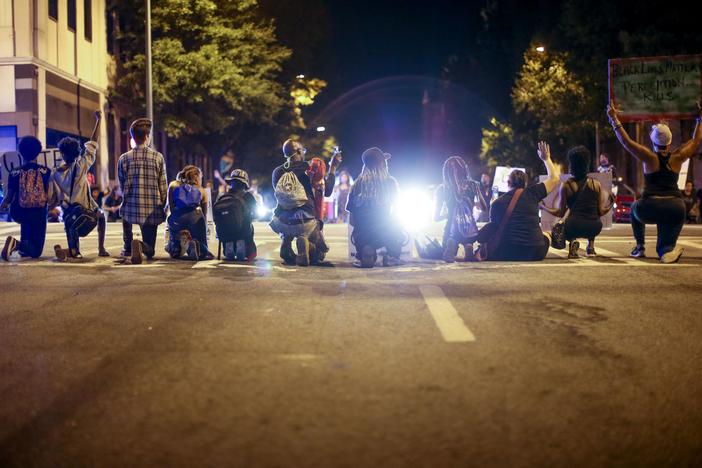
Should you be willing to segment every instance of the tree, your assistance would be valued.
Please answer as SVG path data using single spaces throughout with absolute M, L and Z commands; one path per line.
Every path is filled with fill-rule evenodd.
M 284 87 L 277 80 L 283 63 L 290 55 L 290 50 L 277 43 L 273 21 L 261 17 L 255 0 L 159 0 L 152 11 L 154 104 L 159 126 L 183 148 L 217 155 L 225 148 L 234 144 L 243 129 L 252 124 L 272 124 L 288 99 Z M 123 2 L 115 0 L 111 6 L 120 19 L 120 57 L 113 95 L 141 107 L 144 101 L 145 56 L 143 52 L 143 2 Z
M 555 156 L 562 155 L 568 146 L 583 144 L 592 132 L 582 106 L 588 99 L 581 81 L 567 67 L 568 54 L 563 53 L 537 52 L 533 44 L 524 55 L 524 61 L 511 94 L 513 112 L 507 122 L 502 122 L 493 116 L 490 125 L 483 129 L 481 158 L 490 165 L 501 164 L 526 167 L 534 171 L 541 168 L 541 164 L 534 156 L 536 145 L 539 140 L 550 141 Z

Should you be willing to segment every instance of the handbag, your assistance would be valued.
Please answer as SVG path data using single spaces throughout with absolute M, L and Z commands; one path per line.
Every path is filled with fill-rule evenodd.
M 565 228 L 565 222 L 572 210 L 569 207 L 568 209 L 562 218 L 553 225 L 551 232 L 551 245 L 554 249 L 561 250 L 566 247 Z M 588 183 L 589 179 L 586 179 L 585 183 L 580 186 L 576 194 L 576 197 L 572 206 L 576 206 L 579 197 L 583 189 Z
M 64 222 L 66 227 L 75 231 L 79 237 L 85 237 L 93 231 L 98 223 L 99 215 L 97 211 L 84 207 L 79 203 L 72 202 L 73 193 L 75 181 L 75 165 L 72 172 L 70 193 L 69 195 L 68 206 L 64 212 Z M 90 197 L 89 188 L 88 191 L 88 197 Z
M 487 260 L 494 256 L 500 243 L 504 231 L 519 199 L 524 191 L 524 189 L 517 189 L 514 194 L 508 206 L 507 210 L 496 231 L 487 242 L 482 242 L 477 251 L 474 259 L 479 262 Z M 490 225 L 489 223 L 486 227 Z

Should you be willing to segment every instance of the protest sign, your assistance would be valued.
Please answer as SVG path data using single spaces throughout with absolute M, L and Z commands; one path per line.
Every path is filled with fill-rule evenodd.
M 609 97 L 622 111 L 620 118 L 622 122 L 668 119 L 688 119 L 696 117 L 696 103 L 702 96 L 702 55 L 690 55 L 686 56 L 672 56 L 614 59 L 609 59 Z

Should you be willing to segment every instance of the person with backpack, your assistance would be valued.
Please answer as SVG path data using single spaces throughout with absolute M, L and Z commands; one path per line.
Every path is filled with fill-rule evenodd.
M 107 258 L 109 254 L 105 248 L 106 220 L 104 214 L 92 196 L 88 179 L 88 172 L 96 160 L 98 147 L 99 129 L 101 112 L 95 112 L 96 123 L 90 140 L 85 143 L 82 156 L 79 141 L 71 137 L 66 137 L 59 141 L 58 146 L 63 162 L 52 174 L 52 179 L 57 198 L 62 207 L 68 249 L 62 249 L 60 245 L 53 246 L 57 258 L 62 261 L 68 258 L 83 259 L 80 249 L 80 237 L 86 237 L 96 226 L 98 230 L 98 256 Z
M 9 206 L 12 219 L 20 224 L 20 241 L 11 236 L 7 237 L 1 254 L 2 260 L 9 261 L 11 254 L 17 250 L 22 257 L 37 258 L 41 256 L 45 241 L 48 206 L 54 197 L 53 188 L 50 180 L 51 176 L 51 170 L 36 163 L 36 159 L 42 150 L 41 142 L 33 136 L 25 136 L 19 140 L 18 151 L 22 159 L 23 165 L 11 171 L 9 175 L 7 192 L 0 206 L 0 211 L 6 210 Z
M 307 173 L 310 167 L 304 159 L 306 150 L 300 142 L 288 138 L 284 143 L 282 149 L 286 162 L 275 168 L 272 174 L 272 182 L 277 203 L 272 221 L 270 223 L 272 230 L 281 236 L 280 256 L 286 264 L 296 264 L 300 266 L 308 266 L 310 262 L 317 263 L 319 259 L 314 242 L 310 245 L 310 237 L 314 241 L 318 232 L 318 227 L 314 197 L 314 193 L 310 179 Z M 333 172 L 329 171 L 327 185 L 333 184 Z M 296 240 L 297 254 L 292 249 L 292 240 Z
M 631 139 L 619 119 L 621 111 L 611 102 L 607 109 L 607 114 L 616 137 L 627 152 L 643 165 L 644 187 L 643 196 L 631 206 L 631 223 L 636 245 L 629 255 L 636 258 L 645 258 L 645 224 L 656 224 L 658 231 L 656 253 L 662 263 L 676 263 L 683 254 L 683 249 L 676 244 L 686 220 L 686 209 L 677 183 L 683 164 L 699 151 L 702 140 L 702 103 L 697 102 L 697 118 L 692 138 L 676 149 L 671 149 L 672 132 L 666 123 L 659 123 L 652 126 L 649 136 L 652 144 L 652 149 L 644 146 Z
M 595 237 L 601 233 L 603 226 L 600 218 L 611 210 L 615 199 L 603 190 L 599 181 L 589 178 L 588 174 L 591 158 L 590 150 L 583 146 L 576 146 L 568 151 L 567 156 L 569 164 L 570 179 L 561 185 L 559 193 L 559 205 L 557 209 L 551 209 L 542 205 L 544 210 L 559 218 L 566 217 L 564 221 L 564 239 L 569 242 L 569 251 L 568 258 L 574 259 L 579 258 L 579 245 L 578 238 L 588 238 L 586 253 L 587 257 L 596 256 L 595 243 Z
M 513 170 L 508 177 L 509 191 L 492 202 L 490 210 L 490 222 L 480 229 L 477 240 L 482 244 L 477 253 L 477 260 L 520 261 L 539 261 L 545 259 L 550 246 L 550 236 L 542 232 L 540 227 L 539 206 L 540 202 L 559 185 L 559 173 L 551 158 L 550 147 L 546 142 L 539 142 L 537 154 L 544 164 L 547 172 L 547 179 L 543 182 L 527 187 L 527 174 L 520 170 Z
M 392 156 L 373 146 L 362 153 L 363 169 L 350 192 L 346 210 L 350 212 L 350 223 L 353 227 L 352 242 L 356 249 L 356 256 L 360 263 L 360 268 L 372 268 L 376 262 L 378 249 L 385 248 L 387 253 L 383 260 L 383 266 L 399 265 L 402 247 L 405 237 L 394 215 L 393 210 L 399 195 L 399 187 L 396 179 L 389 175 L 387 160 Z
M 166 177 L 166 170 L 163 155 L 149 147 L 152 123 L 149 119 L 141 118 L 134 121 L 130 127 L 130 133 L 135 144 L 134 148 L 120 156 L 118 163 L 118 181 L 124 197 L 120 211 L 122 218 L 124 249 L 121 256 L 130 257 L 133 265 L 142 263 L 142 253 L 149 259 L 154 258 L 158 225 L 165 221 L 168 187 Z M 141 227 L 142 241 L 133 238 L 132 228 L 135 223 Z
M 191 260 L 208 260 L 214 258 L 207 248 L 207 225 L 206 221 L 207 205 L 207 193 L 202 186 L 202 172 L 197 166 L 187 165 L 176 175 L 176 180 L 171 183 L 168 189 L 168 206 L 170 210 L 170 215 L 167 219 L 170 236 L 166 249 L 172 258 L 180 258 L 184 255 Z
M 464 160 L 456 155 L 446 160 L 443 167 L 443 184 L 438 187 L 435 196 L 435 221 L 439 221 L 444 218 L 443 214 L 445 209 L 447 222 L 444 229 L 443 238 L 444 251 L 443 256 L 444 261 L 448 263 L 455 262 L 459 244 L 464 246 L 465 252 L 464 261 L 473 261 L 473 244 L 476 240 L 478 231 L 477 224 L 473 216 L 473 209 L 477 198 L 479 202 L 481 211 L 487 210 L 487 203 L 484 199 L 479 182 L 471 180 L 467 166 Z
M 256 215 L 257 202 L 253 195 L 249 192 L 250 184 L 248 173 L 241 169 L 235 169 L 223 179 L 228 185 L 228 190 L 219 196 L 213 206 L 213 215 L 218 239 L 223 245 L 225 259 L 232 261 L 236 260 L 253 262 L 257 255 L 257 251 L 254 239 L 254 228 L 252 222 Z

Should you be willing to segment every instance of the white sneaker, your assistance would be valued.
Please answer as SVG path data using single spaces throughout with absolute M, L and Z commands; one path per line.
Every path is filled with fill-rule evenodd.
M 669 264 L 678 262 L 684 251 L 684 249 L 680 247 L 676 246 L 674 249 L 662 255 L 660 258 L 661 263 Z

